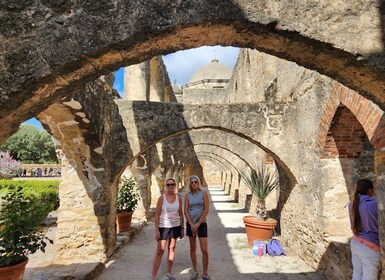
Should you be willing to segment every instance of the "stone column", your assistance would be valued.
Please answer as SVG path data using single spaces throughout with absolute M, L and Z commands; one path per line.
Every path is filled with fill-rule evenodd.
M 98 209 L 105 210 L 104 200 L 102 199 L 93 201 L 87 191 L 88 186 L 79 178 L 75 169 L 64 158 L 62 170 L 62 180 L 59 187 L 60 208 L 58 210 L 57 231 L 56 233 L 55 244 L 56 253 L 55 258 L 55 263 L 81 263 L 87 260 L 87 262 L 104 262 L 113 252 L 115 248 L 115 238 L 108 238 L 108 233 L 114 235 L 114 230 L 111 226 L 108 216 L 98 212 Z
M 129 100 L 149 100 L 150 84 L 150 68 L 149 61 L 146 61 L 139 64 L 129 66 L 124 68 L 124 99 Z
M 144 217 L 149 218 L 149 213 L 151 202 L 151 176 L 150 172 L 148 168 L 146 157 L 149 154 L 145 154 L 135 160 L 131 168 L 131 171 L 134 177 L 136 178 L 137 186 L 141 196 L 141 199 L 134 213 L 134 217 L 140 218 Z
M 377 174 L 376 189 L 376 199 L 378 200 L 379 220 L 379 233 L 381 249 L 381 261 L 382 273 L 380 279 L 385 279 L 385 148 L 376 150 L 375 155 L 375 173 Z

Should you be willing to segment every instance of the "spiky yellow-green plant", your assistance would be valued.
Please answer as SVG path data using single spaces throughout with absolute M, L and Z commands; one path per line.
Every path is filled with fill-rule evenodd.
M 275 173 L 268 170 L 262 165 L 262 166 L 256 169 L 248 169 L 247 172 L 240 172 L 242 179 L 247 186 L 251 189 L 253 194 L 257 197 L 256 213 L 265 220 L 267 219 L 267 211 L 265 201 L 266 197 L 276 189 L 279 187 L 279 181 Z

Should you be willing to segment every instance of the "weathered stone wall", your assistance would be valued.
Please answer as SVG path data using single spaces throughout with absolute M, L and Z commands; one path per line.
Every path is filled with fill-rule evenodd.
M 351 272 L 351 264 L 347 237 L 351 236 L 348 213 L 346 206 L 353 191 L 356 179 L 363 177 L 373 177 L 374 167 L 375 149 L 378 145 L 374 131 L 380 131 L 378 121 L 383 113 L 376 113 L 376 106 L 365 100 L 361 102 L 358 94 L 348 90 L 340 94 L 330 107 L 328 99 L 334 95 L 334 81 L 315 72 L 307 70 L 294 64 L 256 51 L 242 49 L 227 96 L 228 102 L 244 102 L 283 103 L 284 119 L 282 125 L 291 127 L 285 133 L 300 145 L 301 140 L 307 142 L 305 151 L 299 153 L 303 165 L 296 175 L 304 178 L 297 177 L 297 185 L 290 193 L 281 212 L 282 235 L 290 246 L 296 248 L 301 256 L 315 268 L 321 269 L 332 279 L 348 279 Z M 316 142 L 318 137 L 314 127 L 321 127 L 319 119 L 329 119 L 327 130 L 333 142 L 327 140 L 326 133 L 323 142 L 326 149 L 319 155 Z M 308 139 L 302 140 L 299 134 L 310 133 Z M 340 102 L 348 107 L 339 111 L 337 106 Z M 327 159 L 323 156 L 328 149 L 332 150 Z M 326 115 L 320 108 L 327 108 Z M 363 112 L 375 115 L 375 117 L 370 117 Z M 302 122 L 295 120 L 302 116 Z M 346 101 L 354 98 L 356 102 Z M 273 119 L 266 123 L 275 123 Z M 278 129 L 277 136 L 282 133 Z M 380 201 L 380 207 L 384 202 Z
M 291 61 L 329 76 L 370 98 L 384 108 L 385 100 L 383 93 L 385 88 L 383 26 L 384 10 L 381 3 L 375 1 L 363 2 L 359 0 L 336 4 L 326 0 L 305 4 L 301 1 L 267 1 L 255 6 L 250 0 L 224 1 L 219 5 L 215 2 L 191 0 L 180 2 L 156 1 L 105 1 L 100 3 L 76 2 L 61 3 L 33 0 L 26 2 L 9 2 L 1 4 L 1 23 L 0 33 L 2 38 L 0 79 L 1 99 L 0 121 L 8 124 L 7 129 L 0 132 L 1 143 L 15 131 L 20 123 L 44 110 L 48 106 L 81 85 L 124 65 L 133 65 L 149 59 L 153 56 L 193 47 L 218 44 L 255 48 Z
M 94 262 L 105 261 L 114 251 L 116 238 L 115 231 L 115 221 L 118 175 L 123 169 L 132 155 L 124 127 L 114 100 L 116 93 L 112 88 L 113 76 L 103 77 L 53 104 L 37 116 L 44 126 L 60 145 L 65 157 L 61 183 L 59 187 L 59 193 L 61 202 L 58 211 L 58 231 L 56 235 L 56 262 Z
M 124 68 L 124 99 L 129 100 L 143 100 L 150 101 L 173 102 L 177 101 L 172 89 L 166 67 L 161 57 L 157 56 L 147 61 L 134 65 L 129 66 Z
M 333 256 L 326 256 L 331 244 L 322 236 L 325 225 L 323 208 L 324 194 L 330 175 L 319 152 L 324 146 L 326 135 L 319 135 L 324 120 L 328 129 L 332 119 L 324 115 L 334 114 L 334 101 L 343 103 L 359 120 L 374 147 L 374 168 L 382 182 L 385 172 L 381 115 L 377 122 L 370 117 L 366 123 L 359 118 L 359 113 L 370 112 L 370 101 L 361 101 L 353 91 L 343 88 L 335 96 L 329 109 L 328 95 L 333 97 L 336 84 L 314 72 L 301 69 L 293 70 L 292 63 L 279 61 L 266 66 L 266 80 L 254 81 L 247 73 L 250 87 L 262 85 L 256 96 L 265 102 L 258 105 L 200 106 L 175 106 L 138 103 L 143 109 L 131 104 L 120 107 L 125 102 L 116 102 L 122 115 L 128 116 L 127 122 L 138 124 L 142 121 L 145 129 L 124 123 L 127 137 L 112 119 L 120 119 L 113 106 L 93 106 L 107 102 L 98 95 L 77 95 L 74 102 L 68 98 L 86 83 L 121 66 L 135 64 L 149 59 L 155 55 L 197 46 L 219 44 L 255 48 L 318 71 L 363 94 L 384 110 L 385 106 L 384 44 L 383 35 L 384 10 L 382 2 L 357 0 L 344 3 L 324 0 L 313 3 L 298 1 L 266 1 L 257 5 L 249 0 L 213 2 L 209 1 L 148 1 L 59 2 L 31 0 L 26 2 L 16 1 L 1 4 L 0 31 L 1 40 L 0 61 L 0 121 L 4 126 L 0 133 L 0 143 L 16 130 L 21 122 L 46 110 L 52 134 L 62 141 L 63 150 L 94 203 L 94 212 L 101 228 L 96 244 L 104 244 L 107 257 L 114 245 L 114 220 L 113 199 L 109 203 L 108 196 L 115 197 L 117 177 L 128 156 L 127 166 L 151 146 L 171 135 L 196 128 L 209 127 L 225 130 L 243 137 L 271 154 L 286 177 L 297 184 L 286 183 L 285 190 L 289 193 L 282 198 L 281 225 L 287 243 L 291 245 L 315 267 L 329 263 L 340 272 L 336 275 L 349 275 L 344 266 L 334 266 Z M 384 183 L 378 187 L 381 237 L 385 236 Z M 238 94 L 230 97 L 229 102 L 252 101 L 247 96 L 237 100 Z M 66 112 L 68 117 L 63 124 L 57 112 Z M 129 144 L 119 151 L 119 140 L 125 143 L 129 138 Z M 337 178 L 346 175 L 337 169 L 334 174 Z M 234 177 L 226 173 L 226 180 L 233 181 Z M 286 76 L 287 87 L 279 75 Z M 350 167 L 357 168 L 357 164 L 348 163 Z M 342 193 L 347 197 L 346 186 Z M 200 166 L 190 165 L 191 170 Z M 232 87 L 238 91 L 238 83 Z M 89 213 L 89 203 L 85 212 Z
M 183 90 L 183 103 L 190 103 L 194 104 L 194 103 L 198 104 L 207 103 L 215 104 L 220 103 L 224 103 L 226 95 L 226 90 L 224 89 L 194 89 L 186 88 L 184 89 Z

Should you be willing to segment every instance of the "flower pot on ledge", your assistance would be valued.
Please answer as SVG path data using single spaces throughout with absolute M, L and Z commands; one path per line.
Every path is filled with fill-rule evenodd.
M 133 211 L 132 212 L 118 213 L 117 214 L 117 231 L 118 233 L 126 231 L 129 231 L 131 228 L 131 223 L 132 219 Z
M 0 268 L 0 279 L 3 280 L 22 280 L 24 276 L 25 268 L 28 262 L 28 258 L 25 258 L 27 259 L 23 262 L 9 267 L 6 267 Z
M 245 224 L 248 243 L 248 247 L 249 245 L 250 249 L 253 245 L 253 241 L 256 240 L 268 240 L 272 238 L 274 231 L 275 228 L 277 224 L 277 220 L 271 218 L 266 220 L 259 219 L 258 220 L 256 216 L 244 216 L 243 220 Z

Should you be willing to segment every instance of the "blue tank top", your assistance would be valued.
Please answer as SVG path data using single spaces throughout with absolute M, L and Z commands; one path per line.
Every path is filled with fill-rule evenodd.
M 188 194 L 188 211 L 193 223 L 195 223 L 199 221 L 205 210 L 204 201 L 204 191 L 200 191 L 194 195 L 190 192 Z M 204 220 L 203 223 L 206 223 L 206 220 Z

